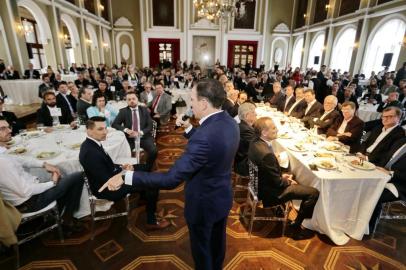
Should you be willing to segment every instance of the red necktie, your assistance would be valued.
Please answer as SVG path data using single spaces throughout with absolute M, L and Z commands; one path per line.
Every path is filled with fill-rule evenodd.
M 135 109 L 133 110 L 132 111 L 132 130 L 134 131 L 138 131 L 138 119 L 137 114 Z
M 152 111 L 154 111 L 156 106 L 157 106 L 161 95 L 158 95 L 155 101 L 152 106 Z

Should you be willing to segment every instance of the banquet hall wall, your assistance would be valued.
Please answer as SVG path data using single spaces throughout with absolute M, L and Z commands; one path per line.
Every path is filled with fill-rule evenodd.
M 154 25 L 154 3 L 160 2 L 149 0 L 122 0 L 118 1 L 106 0 L 77 0 L 73 1 L 57 0 L 0 0 L 0 44 L 7 44 L 0 49 L 0 57 L 5 60 L 6 65 L 12 64 L 22 72 L 27 66 L 29 60 L 24 37 L 24 32 L 21 28 L 21 7 L 27 8 L 35 18 L 40 18 L 45 29 L 40 29 L 41 41 L 44 45 L 47 63 L 55 69 L 58 63 L 68 67 L 68 60 L 65 49 L 62 27 L 66 26 L 73 41 L 74 61 L 79 64 L 83 63 L 95 66 L 101 61 L 109 65 L 123 61 L 138 66 L 149 66 L 149 51 L 148 40 L 152 38 L 178 39 L 180 46 L 180 60 L 191 62 L 194 54 L 195 42 L 203 37 L 214 38 L 214 49 L 209 56 L 210 64 L 219 59 L 222 64 L 227 64 L 230 41 L 257 42 L 258 46 L 255 56 L 257 66 L 263 63 L 268 70 L 277 62 L 282 69 L 292 62 L 293 48 L 296 41 L 303 36 L 304 43 L 300 57 L 302 69 L 308 67 L 311 47 L 316 37 L 324 33 L 324 38 L 320 63 L 330 65 L 333 57 L 335 40 L 340 36 L 343 29 L 352 27 L 357 30 L 348 71 L 355 73 L 360 72 L 366 57 L 365 52 L 368 46 L 367 42 L 377 26 L 384 20 L 395 18 L 406 21 L 406 6 L 402 0 L 394 0 L 378 5 L 378 0 L 361 0 L 359 7 L 355 12 L 340 16 L 340 7 L 348 0 L 328 0 L 329 7 L 324 18 L 316 15 L 317 10 L 323 7 L 318 0 L 309 0 L 304 10 L 306 15 L 303 26 L 296 28 L 298 16 L 304 16 L 298 8 L 300 0 L 255 0 L 255 13 L 252 28 L 235 28 L 236 23 L 233 19 L 208 21 L 197 17 L 192 0 L 173 0 L 173 26 Z M 406 57 L 406 42 L 404 38 L 395 68 L 400 67 Z M 86 10 L 85 6 L 95 7 L 93 12 Z M 92 5 L 85 5 L 85 1 L 93 1 Z M 107 15 L 103 19 L 102 14 Z M 172 0 L 168 0 L 170 5 Z

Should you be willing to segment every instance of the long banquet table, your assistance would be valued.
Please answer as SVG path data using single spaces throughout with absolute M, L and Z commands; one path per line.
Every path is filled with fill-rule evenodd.
M 44 161 L 57 166 L 66 174 L 83 171 L 79 161 L 79 147 L 86 137 L 86 133 L 83 125 L 78 130 L 72 130 L 67 126 L 61 126 L 50 133 L 46 133 L 38 131 L 28 132 L 26 136 L 19 135 L 13 138 L 15 143 L 9 151 L 10 155 L 16 155 L 12 152 L 18 148 L 27 148 L 27 152 L 18 156 L 21 158 L 38 158 L 38 154 L 42 152 L 53 152 L 57 154 L 49 158 L 45 158 Z M 109 130 L 106 141 L 102 142 L 103 147 L 110 156 L 114 162 L 119 164 L 126 163 L 131 161 L 137 163 L 131 157 L 131 152 L 130 147 L 125 137 L 123 132 L 109 128 Z M 82 194 L 79 210 L 74 215 L 79 218 L 90 214 L 90 207 L 89 207 L 87 190 L 84 187 Z
M 0 85 L 4 91 L 5 95 L 9 96 L 8 97 L 8 101 L 12 104 L 19 105 L 26 105 L 34 103 L 40 103 L 41 99 L 38 96 L 38 90 L 39 86 L 43 82 L 40 80 L 34 80 L 28 79 L 26 80 L 0 80 Z
M 329 160 L 338 167 L 332 170 L 318 168 L 318 172 L 310 169 L 309 164 L 317 163 L 320 158 L 315 158 L 314 154 L 332 143 L 306 129 L 302 125 L 278 112 L 274 112 L 264 107 L 257 107 L 257 117 L 268 116 L 273 119 L 278 129 L 278 134 L 286 134 L 286 139 L 279 138 L 273 141 L 274 152 L 287 152 L 291 170 L 300 184 L 311 186 L 319 189 L 320 195 L 314 210 L 313 217 L 304 221 L 303 226 L 327 235 L 336 245 L 344 245 L 349 241 L 350 237 L 358 240 L 362 239 L 363 235 L 368 233 L 368 223 L 377 202 L 390 176 L 377 169 L 371 170 L 356 169 L 350 165 L 349 161 L 355 158 L 344 152 L 334 152 L 323 150 L 322 152 L 334 154 L 336 158 Z M 305 152 L 295 151 L 293 146 L 299 142 L 304 143 Z M 284 125 L 280 124 L 282 120 L 286 121 Z

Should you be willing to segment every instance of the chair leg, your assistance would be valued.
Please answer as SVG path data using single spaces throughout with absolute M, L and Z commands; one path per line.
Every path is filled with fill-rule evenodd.
M 95 232 L 94 233 L 95 227 L 94 229 L 95 225 L 95 203 L 93 202 L 90 203 L 91 213 L 91 240 L 94 240 Z
M 64 238 L 62 229 L 61 218 L 59 212 L 58 207 L 57 205 L 54 209 L 55 216 L 57 224 L 58 235 L 61 243 L 64 243 Z
M 125 205 L 127 216 L 127 225 L 129 224 L 130 210 L 130 205 L 129 196 L 126 196 L 125 201 Z
M 256 203 L 254 202 L 252 206 L 251 213 L 251 215 L 249 227 L 249 237 L 251 237 L 252 233 L 253 225 L 255 217 L 256 209 Z
M 13 244 L 15 245 L 12 245 L 13 250 L 16 258 L 15 257 L 16 263 L 16 269 L 19 269 L 20 267 L 20 261 L 19 248 L 18 244 Z

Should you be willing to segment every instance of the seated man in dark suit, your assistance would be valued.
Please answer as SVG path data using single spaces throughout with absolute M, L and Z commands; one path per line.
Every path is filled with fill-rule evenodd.
M 314 208 L 318 198 L 319 194 L 317 189 L 299 184 L 293 180 L 293 175 L 289 174 L 282 174 L 280 166 L 271 146 L 271 141 L 277 138 L 277 129 L 271 118 L 267 117 L 262 117 L 255 122 L 254 127 L 256 137 L 250 144 L 248 152 L 248 157 L 258 168 L 258 197 L 262 202 L 264 207 L 268 207 L 286 202 L 295 199 L 302 200 L 300 208 L 296 219 L 291 223 L 291 227 L 297 232 L 293 236 L 294 239 L 302 239 L 306 237 L 305 231 L 301 229 L 301 225 L 304 219 L 312 217 Z
M 128 194 L 143 191 L 130 185 L 124 185 L 119 190 L 113 191 L 106 190 L 99 192 L 100 187 L 111 177 L 121 172 L 136 170 L 140 171 L 144 170 L 142 165 L 136 165 L 134 166 L 129 164 L 121 165 L 114 164 L 110 157 L 103 148 L 101 142 L 106 140 L 107 131 L 104 117 L 95 116 L 89 119 L 86 124 L 87 136 L 86 140 L 81 145 L 79 156 L 79 160 L 89 180 L 90 189 L 92 190 L 93 195 L 100 199 L 106 199 L 112 201 L 118 201 L 125 197 Z M 158 200 L 159 190 L 155 189 L 147 189 L 146 192 L 147 203 L 146 207 L 147 217 L 147 229 L 163 229 L 171 224 L 167 221 L 163 221 L 159 223 L 156 219 L 155 215 L 157 198 Z
M 324 110 L 324 111 L 320 118 L 314 118 L 309 120 L 310 128 L 314 128 L 313 127 L 317 128 L 318 134 L 326 134 L 328 130 L 337 120 L 340 116 L 340 113 L 335 109 L 337 106 L 338 102 L 336 97 L 332 95 L 328 95 L 324 100 L 323 106 Z
M 294 90 L 292 86 L 290 85 L 288 85 L 285 89 L 285 95 L 283 99 L 279 104 L 278 108 L 278 111 L 284 112 L 284 113 L 289 111 L 292 106 L 296 101 L 294 94 Z
M 285 115 L 294 117 L 298 118 L 302 118 L 304 114 L 304 112 L 307 106 L 307 104 L 304 98 L 304 88 L 300 88 L 300 87 L 295 90 L 296 97 L 295 95 L 295 102 L 287 112 L 285 112 Z
M 239 106 L 237 102 L 238 96 L 238 90 L 236 90 L 232 89 L 227 92 L 227 98 L 224 102 L 221 109 L 228 112 L 230 116 L 234 118 L 238 113 L 238 106 Z
M 256 116 L 255 105 L 251 103 L 247 102 L 240 105 L 238 111 L 238 116 L 241 121 L 239 125 L 240 137 L 239 147 L 236 154 L 234 161 L 234 171 L 242 176 L 248 176 L 248 150 L 250 142 L 254 139 L 254 130 L 252 127 L 256 120 Z
M 140 135 L 140 147 L 144 149 L 148 156 L 147 161 L 147 168 L 149 172 L 152 168 L 154 163 L 157 156 L 157 149 L 154 142 L 154 138 L 151 136 L 152 126 L 152 120 L 146 107 L 138 105 L 138 99 L 135 92 L 127 92 L 126 99 L 128 106 L 124 108 L 120 109 L 119 113 L 112 124 L 112 127 L 116 129 L 124 132 L 132 150 L 135 146 L 135 139 Z
M 58 90 L 59 94 L 56 96 L 57 106 L 61 108 L 63 108 L 63 106 L 66 111 L 69 111 L 73 118 L 74 117 L 76 116 L 76 99 L 70 94 L 68 94 L 68 87 L 66 82 L 64 81 L 63 81 L 58 84 Z
M 39 86 L 38 93 L 38 97 L 42 99 L 43 99 L 43 94 L 47 91 L 53 89 L 54 89 L 54 87 L 50 81 L 50 78 L 48 73 L 46 73 L 42 75 L 42 79 L 43 83 L 40 85 Z
M 397 92 L 390 92 L 387 99 L 382 103 L 381 103 L 377 109 L 377 112 L 382 112 L 385 108 L 392 107 L 397 107 L 401 109 L 405 108 L 404 107 L 403 105 L 399 100 L 399 93 Z
M 356 109 L 360 108 L 359 107 L 357 100 L 357 98 L 355 95 L 354 91 L 355 91 L 353 87 L 351 86 L 347 86 L 344 90 L 344 91 L 339 94 L 338 93 L 337 99 L 338 97 L 338 102 L 339 104 L 343 104 L 344 102 L 349 101 L 353 102 L 356 106 Z
M 270 100 L 267 102 L 269 102 L 271 107 L 276 108 L 283 106 L 281 105 L 284 101 L 285 99 L 284 94 L 281 90 L 281 83 L 277 81 L 273 83 L 273 90 L 274 94 Z
M 304 112 L 304 114 L 301 120 L 303 122 L 304 122 L 305 127 L 309 128 L 310 126 L 310 120 L 315 118 L 319 118 L 323 109 L 323 105 L 319 102 L 316 99 L 315 93 L 313 89 L 308 89 L 304 91 L 304 98 L 307 104 L 307 106 Z
M 373 235 L 375 231 L 382 208 L 383 203 L 401 200 L 406 201 L 406 165 L 406 137 L 404 137 L 397 141 L 396 141 L 389 151 L 387 151 L 384 160 L 385 166 L 377 168 L 391 175 L 391 179 L 386 185 L 378 201 L 370 220 L 369 225 L 369 234 Z
M 378 166 L 384 167 L 385 163 L 384 159 L 385 155 L 391 148 L 395 142 L 401 139 L 405 136 L 405 130 L 399 125 L 402 112 L 398 107 L 389 107 L 385 108 L 382 114 L 382 124 L 372 130 L 370 136 L 362 143 L 360 151 L 359 156 L 368 160 Z
M 349 152 L 354 153 L 358 151 L 360 146 L 360 142 L 364 126 L 364 122 L 355 115 L 355 111 L 356 107 L 353 102 L 344 102 L 341 109 L 343 116 L 338 118 L 336 122 L 328 129 L 326 134 L 327 140 L 332 141 L 339 141 L 351 147 Z
M 84 73 L 83 72 L 79 72 L 81 73 L 78 73 L 78 77 L 74 82 L 78 88 L 85 87 L 91 84 L 89 80 L 88 80 L 84 77 Z
M 362 100 L 368 100 L 368 103 L 377 104 L 381 104 L 382 102 L 382 96 L 379 92 L 379 90 L 377 87 L 377 85 L 371 85 L 370 88 L 369 92 L 365 94 L 362 98 Z
M 49 91 L 44 93 L 44 101 L 40 108 L 37 112 L 37 124 L 42 124 L 45 126 L 52 127 L 53 125 L 64 124 L 69 124 L 73 127 L 75 124 L 72 115 L 69 110 L 65 107 L 58 107 L 57 105 L 55 93 L 53 91 Z
M 0 98 L 0 116 L 2 116 L 9 124 L 12 130 L 12 136 L 14 136 L 19 133 L 19 132 L 21 129 L 25 129 L 25 124 L 18 120 L 16 116 L 13 112 L 9 111 L 3 111 L 4 99 L 1 95 Z
M 83 123 L 85 123 L 88 119 L 87 113 L 87 109 L 92 106 L 92 101 L 93 93 L 92 89 L 85 87 L 86 88 L 81 88 L 79 92 L 79 98 L 76 105 L 76 109 L 79 120 Z
M 28 70 L 27 68 L 24 72 L 24 79 L 40 79 L 40 75 L 39 71 L 34 69 L 32 63 L 29 63 L 28 66 Z
M 5 76 L 7 80 L 15 80 L 20 79 L 20 75 L 18 71 L 16 70 L 15 70 L 13 66 L 9 66 L 5 73 Z
M 158 82 L 160 83 L 155 84 L 155 87 L 156 95 L 152 103 L 151 108 L 151 114 L 154 119 L 159 123 L 161 124 L 165 124 L 169 121 L 171 109 L 172 109 L 172 100 L 171 96 L 164 92 L 164 88 L 162 83 Z

